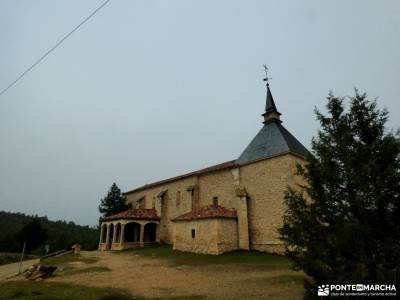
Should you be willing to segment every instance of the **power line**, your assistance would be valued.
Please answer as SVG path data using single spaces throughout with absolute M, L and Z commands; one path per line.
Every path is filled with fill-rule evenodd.
M 98 7 L 88 16 L 80 23 L 74 28 L 58 42 L 50 49 L 43 55 L 38 59 L 28 68 L 12 82 L 5 88 L 0 92 L 0 96 L 1 96 L 9 89 L 13 86 L 35 67 L 43 60 L 52 52 L 58 47 L 76 31 L 91 18 L 106 5 L 112 0 L 106 0 Z

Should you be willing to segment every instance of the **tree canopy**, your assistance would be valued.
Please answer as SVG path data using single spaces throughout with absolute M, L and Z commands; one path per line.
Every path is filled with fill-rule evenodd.
M 23 227 L 16 235 L 17 240 L 19 241 L 22 246 L 25 242 L 25 248 L 27 253 L 31 253 L 32 250 L 34 250 L 40 246 L 46 241 L 48 237 L 47 232 L 42 226 L 39 220 L 35 218 Z
M 317 285 L 324 284 L 344 284 L 361 283 L 365 284 L 386 283 L 394 283 L 400 262 L 400 140 L 385 128 L 389 113 L 377 108 L 377 102 L 368 100 L 366 94 L 361 94 L 356 90 L 355 96 L 349 98 L 349 109 L 345 104 L 347 99 L 329 94 L 326 115 L 316 110 L 317 119 L 322 127 L 312 142 L 312 153 L 303 166 L 298 166 L 298 174 L 304 178 L 304 185 L 299 188 L 288 188 L 285 198 L 287 209 L 280 233 L 286 245 L 286 252 L 293 260 L 296 266 L 312 278 L 305 283 L 306 298 L 317 298 Z
M 98 244 L 99 233 L 97 228 L 92 228 L 88 226 L 83 226 L 77 225 L 72 222 L 58 221 L 51 221 L 46 217 L 30 216 L 20 213 L 13 213 L 0 211 L 0 252 L 20 252 L 22 249 L 22 245 L 23 241 L 19 238 L 17 239 L 18 233 L 22 231 L 22 228 L 34 220 L 37 220 L 45 230 L 47 234 L 47 240 L 35 250 L 31 250 L 36 254 L 42 254 L 45 252 L 42 245 L 47 244 L 50 246 L 50 252 L 56 251 L 64 249 L 69 249 L 71 245 L 77 243 L 81 245 L 84 250 L 92 250 L 97 248 Z
M 127 209 L 132 206 L 127 204 L 126 199 L 126 198 L 122 193 L 118 186 L 114 183 L 113 183 L 108 192 L 106 197 L 102 199 L 101 198 L 101 203 L 99 206 L 99 211 L 104 217 L 107 216 L 121 212 Z

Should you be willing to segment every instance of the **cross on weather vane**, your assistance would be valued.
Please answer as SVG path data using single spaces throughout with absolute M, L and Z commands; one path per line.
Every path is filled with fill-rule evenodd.
M 262 80 L 265 81 L 267 86 L 269 86 L 269 80 L 273 78 L 269 77 L 268 76 L 268 72 L 269 70 L 266 64 L 263 65 L 265 71 L 266 77 Z

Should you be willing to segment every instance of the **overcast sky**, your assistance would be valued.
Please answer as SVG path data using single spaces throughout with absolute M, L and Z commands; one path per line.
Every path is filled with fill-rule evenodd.
M 262 63 L 270 66 L 271 89 L 285 127 L 308 148 L 318 128 L 313 111 L 314 107 L 323 108 L 330 89 L 337 95 L 352 95 L 354 86 L 367 93 L 371 99 L 378 97 L 380 108 L 386 107 L 390 113 L 389 128 L 400 128 L 400 1 L 264 1 L 141 1 L 113 0 L 15 86 L 0 97 L 0 210 L 46 215 L 51 219 L 71 220 L 80 224 L 96 225 L 99 216 L 97 208 L 100 200 L 114 181 L 125 191 L 147 183 L 237 158 L 261 127 L 265 96 Z M 5 87 L 68 32 L 101 4 L 104 0 L 0 0 L 0 90 Z

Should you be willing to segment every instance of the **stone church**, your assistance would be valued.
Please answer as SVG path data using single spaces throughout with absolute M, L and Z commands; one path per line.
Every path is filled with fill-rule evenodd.
M 284 193 L 287 187 L 295 185 L 300 180 L 296 175 L 296 163 L 302 164 L 309 152 L 282 124 L 281 115 L 276 106 L 267 80 L 266 106 L 263 115 L 263 125 L 261 129 L 237 159 L 171 178 L 145 185 L 126 192 L 127 202 L 132 203 L 132 208 L 120 213 L 106 217 L 101 219 L 100 250 L 118 250 L 135 247 L 140 247 L 150 243 L 165 243 L 173 245 L 173 249 L 198 253 L 217 254 L 238 249 L 280 252 L 284 249 L 277 230 L 282 224 L 284 209 Z

